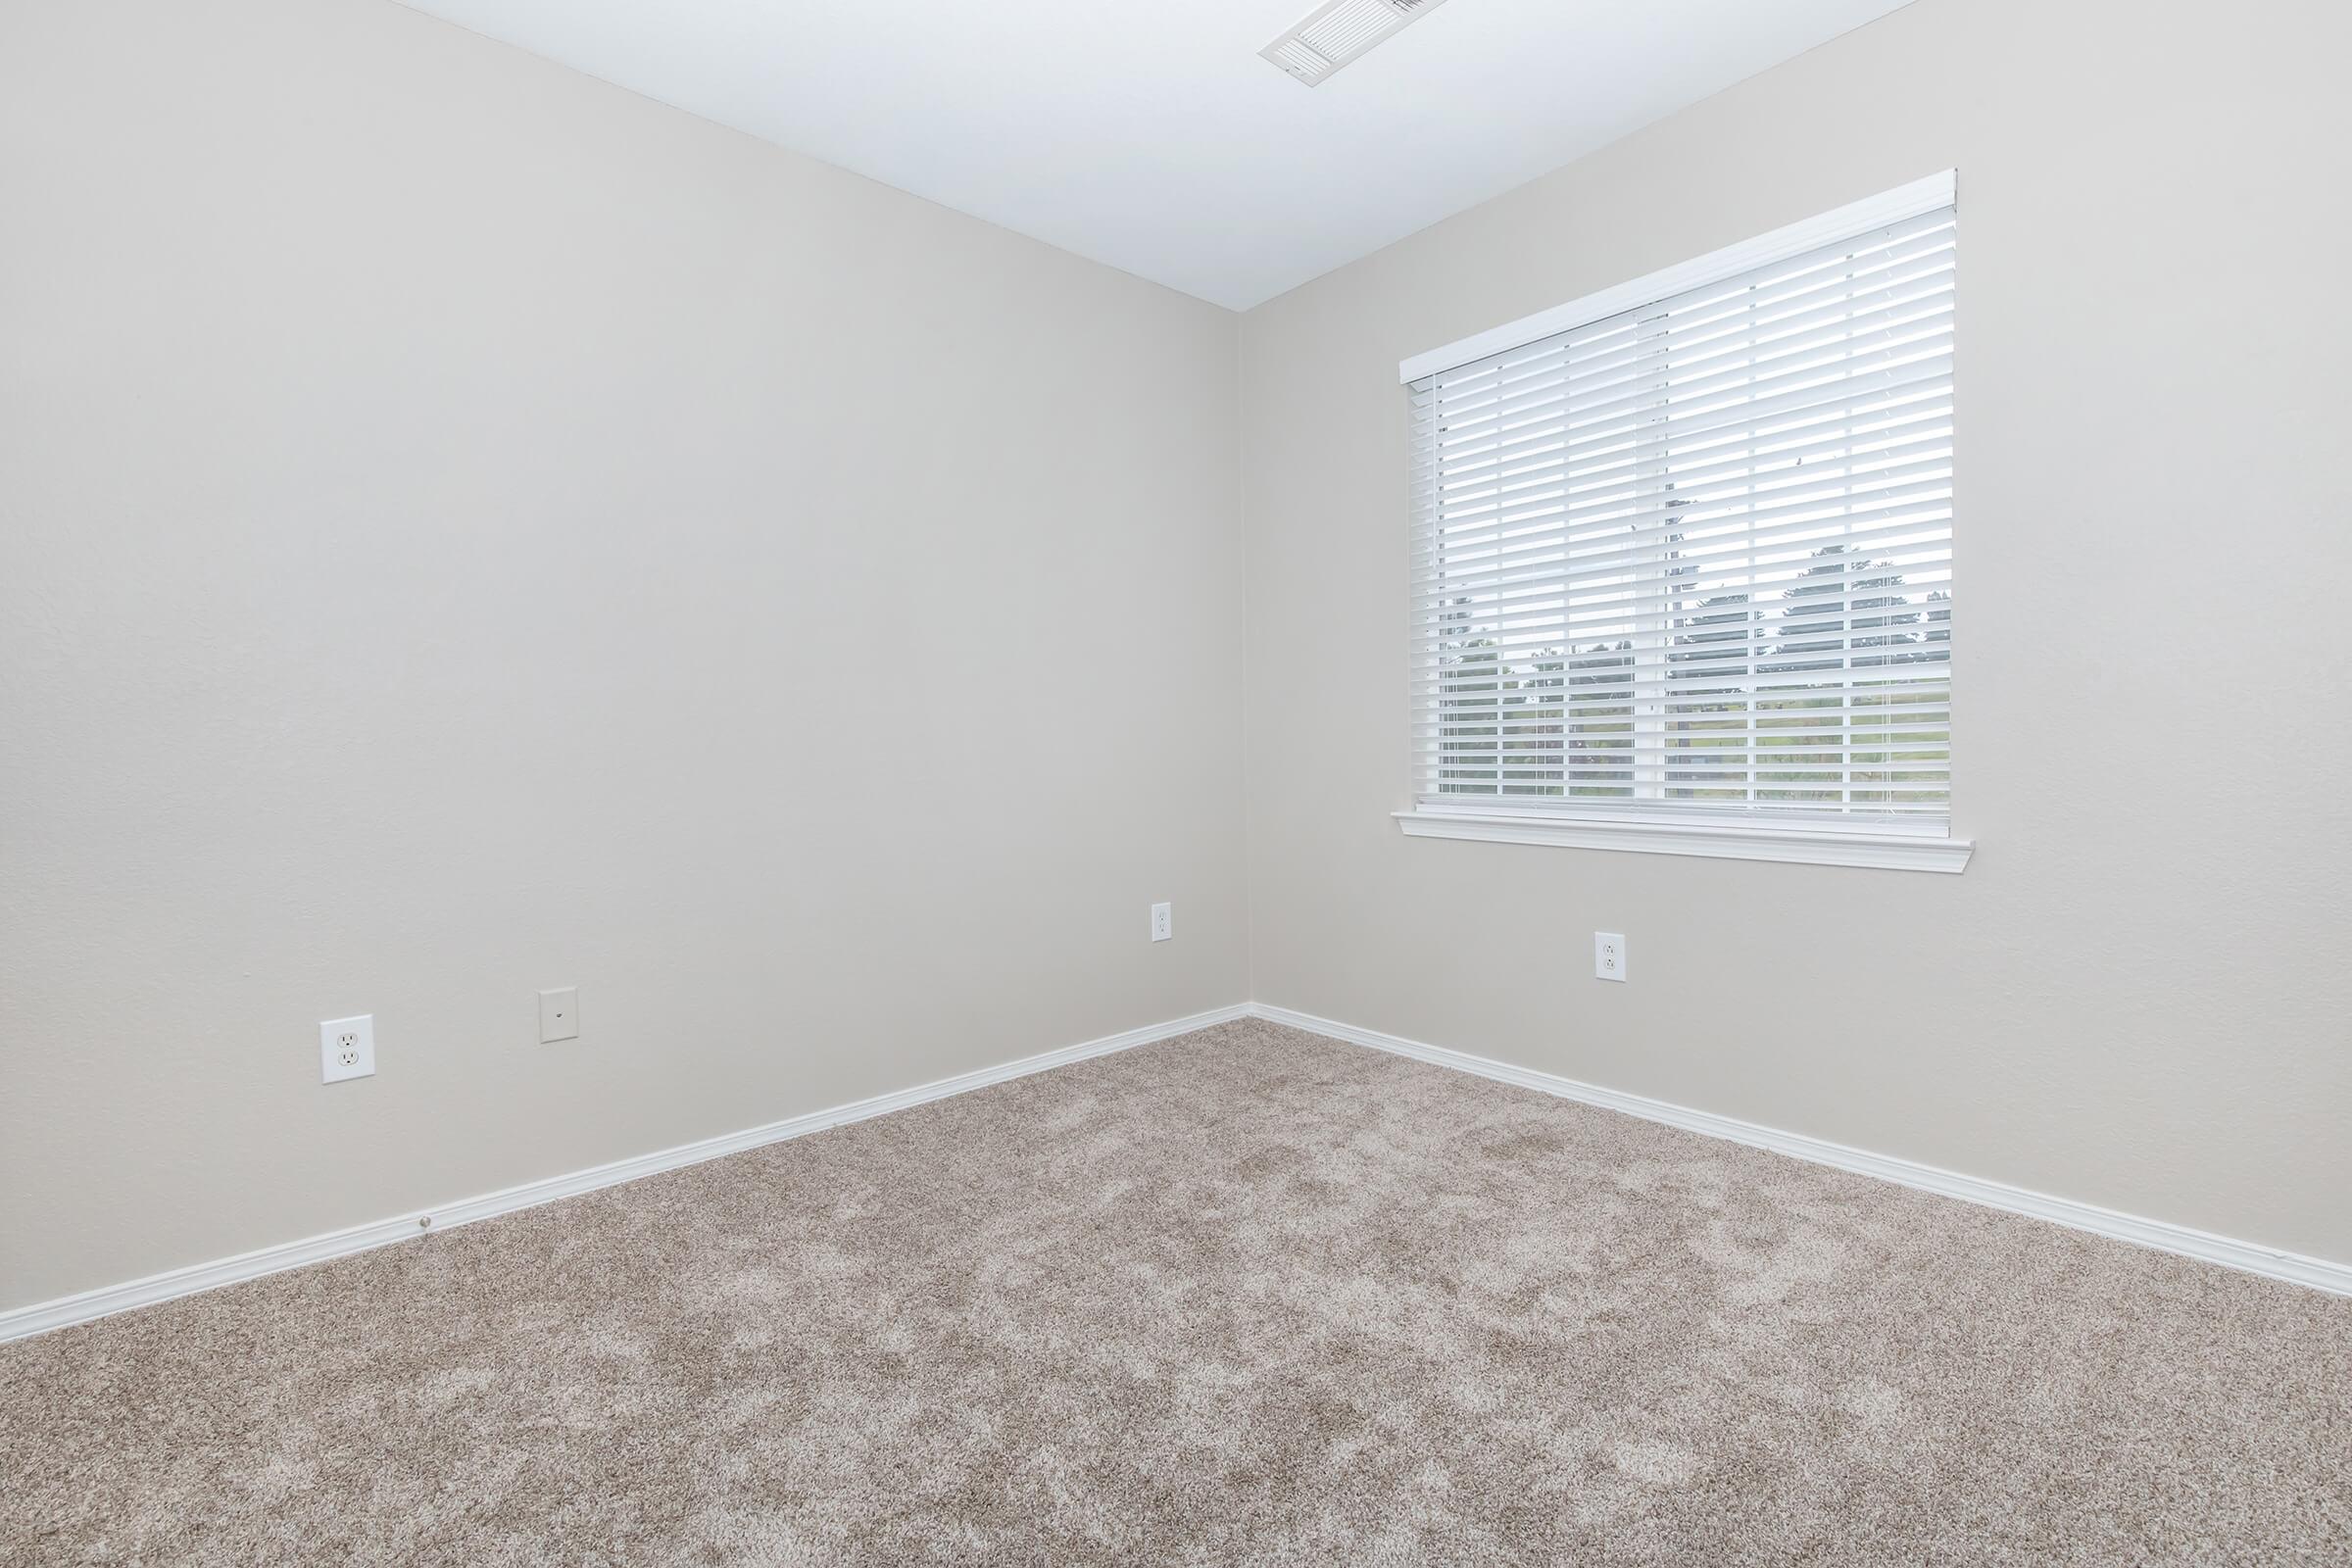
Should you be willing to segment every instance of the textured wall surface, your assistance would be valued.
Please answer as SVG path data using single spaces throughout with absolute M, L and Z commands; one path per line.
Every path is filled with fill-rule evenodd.
M 2335 1259 L 2352 1258 L 2352 663 L 2343 633 L 2352 301 L 2339 276 L 2352 240 L 2352 112 L 2335 76 L 2352 44 L 2352 10 L 2273 2 L 2230 10 L 2101 0 L 1923 0 L 1572 166 L 1299 289 L 1244 318 L 1244 420 L 1250 549 L 1250 759 L 1254 994 L 1258 1000 L 1901 1156 Z M 1407 804 L 1405 357 L 1953 166 L 1960 178 L 1955 821 L 1981 848 L 1964 877 L 1403 839 L 1388 813 Z M 1593 930 L 1629 935 L 1632 984 L 1591 979 Z
M 0 1308 L 631 1155 L 1241 1000 L 1245 996 L 1236 322 L 1231 315 L 693 119 L 379 0 L 0 7 Z M 316 1020 L 373 1012 L 379 1075 L 321 1088 Z M 584 1038 L 537 1046 L 534 990 L 579 985 Z M 1148 942 L 1148 905 L 1176 903 L 1176 940 Z

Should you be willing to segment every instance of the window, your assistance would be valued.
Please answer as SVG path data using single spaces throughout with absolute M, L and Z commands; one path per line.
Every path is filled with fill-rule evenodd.
M 1960 870 L 1970 846 L 1949 841 L 1956 231 L 1953 177 L 1946 174 L 1406 363 L 1412 416 L 1412 712 L 1416 808 L 1400 815 L 1411 832 Z

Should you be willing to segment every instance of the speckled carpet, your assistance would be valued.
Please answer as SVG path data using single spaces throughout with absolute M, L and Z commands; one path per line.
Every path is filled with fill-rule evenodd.
M 0 1562 L 233 1564 L 1564 1564 L 2352 1562 L 2352 1302 L 2078 1235 L 1250 1020 L 461 1230 L 0 1348 Z

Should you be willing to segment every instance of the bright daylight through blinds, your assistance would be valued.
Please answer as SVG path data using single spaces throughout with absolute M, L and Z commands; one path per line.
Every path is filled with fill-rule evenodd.
M 1421 800 L 1609 817 L 1842 821 L 1857 827 L 1938 829 L 1949 814 L 1955 215 L 1948 205 L 1413 381 L 1413 746 Z

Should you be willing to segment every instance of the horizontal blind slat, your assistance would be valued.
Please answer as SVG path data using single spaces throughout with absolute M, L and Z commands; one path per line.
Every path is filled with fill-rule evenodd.
M 1420 799 L 1603 806 L 1631 814 L 1826 820 L 1948 813 L 1953 617 L 1952 573 L 1957 223 L 1948 206 L 1419 379 L 1409 390 L 1411 738 Z

